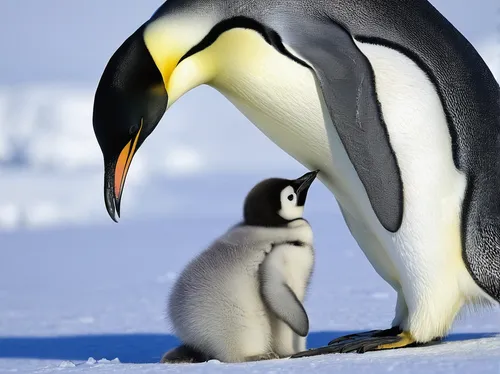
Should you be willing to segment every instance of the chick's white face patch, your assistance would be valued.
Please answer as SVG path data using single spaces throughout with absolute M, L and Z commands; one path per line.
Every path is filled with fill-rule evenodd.
M 288 186 L 282 190 L 280 196 L 281 208 L 278 213 L 281 217 L 287 220 L 293 220 L 302 217 L 304 208 L 303 206 L 297 206 L 297 196 L 292 186 Z

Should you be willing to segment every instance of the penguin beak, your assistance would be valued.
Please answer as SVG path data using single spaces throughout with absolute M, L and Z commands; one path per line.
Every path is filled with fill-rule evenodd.
M 305 201 L 307 194 L 308 190 L 319 172 L 319 170 L 314 170 L 316 171 L 309 172 L 305 174 L 299 178 L 294 181 L 292 185 L 296 192 L 299 205 L 303 205 Z
M 121 151 L 117 159 L 113 162 L 107 164 L 105 168 L 105 202 L 108 213 L 113 220 L 117 223 L 116 216 L 120 217 L 120 206 L 123 190 L 128 172 L 133 158 L 139 147 L 139 141 L 142 129 L 143 129 L 143 123 L 141 120 L 141 124 L 136 134 L 126 145 Z
M 127 175 L 134 156 L 145 139 L 152 133 L 164 114 L 168 105 L 168 95 L 164 86 L 162 76 L 148 51 L 143 39 L 144 24 L 122 44 L 113 55 L 105 68 L 95 94 L 93 117 L 93 124 L 95 135 L 101 149 L 104 160 L 104 196 L 107 212 L 113 220 L 117 223 L 116 214 L 120 217 L 120 204 Z

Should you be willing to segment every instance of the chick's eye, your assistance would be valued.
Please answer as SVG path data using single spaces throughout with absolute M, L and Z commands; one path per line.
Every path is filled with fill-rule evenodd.
M 289 201 L 293 201 L 294 197 L 294 195 L 293 194 L 289 194 L 291 195 L 287 195 L 289 196 L 287 197 Z

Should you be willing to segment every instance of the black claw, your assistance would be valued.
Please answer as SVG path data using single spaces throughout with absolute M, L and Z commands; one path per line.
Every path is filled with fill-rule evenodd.
M 365 336 L 367 337 L 354 338 L 340 342 L 328 345 L 331 349 L 332 353 L 350 353 L 354 352 L 363 353 L 374 349 L 379 345 L 392 343 L 399 340 L 399 337 L 389 338 L 384 338 L 369 336 Z
M 363 353 L 376 350 L 380 345 L 393 344 L 400 341 L 401 337 L 398 335 L 402 331 L 397 327 L 385 330 L 374 330 L 357 334 L 352 334 L 337 338 L 329 342 L 327 346 L 325 346 L 297 353 L 291 356 L 291 358 L 296 358 L 313 356 L 336 353 Z
M 329 345 L 335 344 L 349 340 L 358 338 L 376 336 L 375 334 L 386 330 L 372 330 L 366 332 L 353 334 L 347 335 L 331 340 L 328 344 Z
M 376 330 L 355 334 L 346 335 L 335 339 L 329 342 L 327 346 L 311 349 L 294 354 L 289 358 L 297 358 L 313 356 L 336 353 L 363 353 L 376 350 L 381 345 L 385 345 L 397 343 L 403 339 L 399 335 L 403 331 L 398 327 L 394 327 L 386 330 Z M 407 347 L 418 347 L 439 344 L 442 340 L 441 338 L 437 338 L 432 341 L 427 343 L 414 343 L 404 346 Z

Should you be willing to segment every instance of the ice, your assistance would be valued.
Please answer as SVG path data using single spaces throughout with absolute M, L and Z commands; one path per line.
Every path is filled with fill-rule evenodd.
M 59 364 L 60 369 L 61 368 L 63 368 L 76 367 L 76 366 L 73 362 L 69 361 L 64 361 Z
M 104 358 L 97 361 L 98 364 L 116 364 L 120 363 L 120 360 L 117 358 L 112 359 L 114 360 L 109 360 Z

